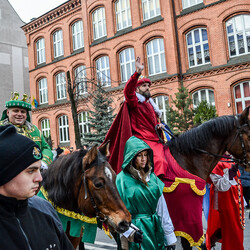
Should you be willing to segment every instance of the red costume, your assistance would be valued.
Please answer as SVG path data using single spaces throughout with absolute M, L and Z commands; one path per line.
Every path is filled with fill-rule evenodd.
M 206 243 L 207 249 L 211 250 L 211 238 L 218 229 L 222 230 L 221 231 L 221 240 L 222 246 L 221 250 L 243 250 L 243 229 L 242 229 L 244 221 L 244 203 L 243 198 L 242 187 L 240 181 L 236 175 L 235 180 L 239 183 L 236 185 L 232 185 L 228 191 L 224 192 L 220 191 L 216 191 L 216 186 L 212 183 L 210 193 L 210 206 L 208 218 L 208 226 L 206 236 Z M 219 162 L 214 169 L 212 173 L 222 176 L 226 173 L 222 171 L 227 168 L 231 168 L 231 164 L 223 162 Z M 217 196 L 217 192 L 218 192 L 218 199 Z M 241 206 L 238 204 L 241 203 Z M 240 190 L 237 189 L 240 188 Z

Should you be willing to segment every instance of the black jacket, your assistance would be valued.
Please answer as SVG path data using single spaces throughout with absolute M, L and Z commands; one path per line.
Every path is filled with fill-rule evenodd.
M 57 249 L 64 250 L 72 250 L 74 249 L 64 232 L 63 233 L 62 225 L 55 211 L 49 202 L 36 196 L 26 200 L 19 201 L 14 198 L 11 198 L 0 195 L 0 250 L 47 250 L 45 249 L 53 250 Z

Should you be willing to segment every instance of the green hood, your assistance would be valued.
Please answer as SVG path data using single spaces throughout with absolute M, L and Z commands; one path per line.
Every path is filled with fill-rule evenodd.
M 150 155 L 152 170 L 152 172 L 154 167 L 153 162 L 153 152 L 151 148 L 149 147 L 147 143 L 146 143 L 142 140 L 134 136 L 131 136 L 127 141 L 125 145 L 124 154 L 124 160 L 122 166 L 123 171 L 130 163 L 135 156 L 140 152 L 145 150 L 149 150 L 150 154 Z

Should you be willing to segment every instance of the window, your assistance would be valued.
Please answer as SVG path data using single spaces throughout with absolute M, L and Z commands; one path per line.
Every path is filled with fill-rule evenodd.
M 186 36 L 187 42 L 187 46 L 189 62 L 189 66 L 192 67 L 210 63 L 210 57 L 209 50 L 207 33 L 206 29 L 202 28 L 201 28 L 190 31 Z
M 98 39 L 102 37 L 106 36 L 106 25 L 105 14 L 105 10 L 102 6 L 102 8 L 99 8 L 93 12 L 92 17 L 93 22 L 93 26 L 94 40 Z
M 160 7 L 159 0 L 142 0 L 143 19 L 144 21 L 152 18 L 156 16 L 160 15 Z
M 88 119 L 89 115 L 88 112 L 81 112 L 78 116 L 78 120 L 79 124 L 80 134 L 81 138 L 84 138 L 84 134 L 88 133 L 90 132 L 88 123 Z
M 64 116 L 59 117 L 58 121 L 59 127 L 59 139 L 60 143 L 70 142 L 69 141 L 69 132 L 68 117 L 66 115 L 62 115 Z
M 196 5 L 200 3 L 203 3 L 203 0 L 182 0 L 183 8 L 183 9 Z
M 84 43 L 83 30 L 83 23 L 82 21 L 79 21 L 75 22 L 72 26 L 72 36 L 73 44 L 73 48 L 74 52 L 76 50 L 84 47 Z
M 126 82 L 130 77 L 135 70 L 135 62 L 134 49 L 132 48 L 127 48 L 120 52 L 119 56 L 120 64 L 121 76 L 121 80 L 122 82 Z
M 47 138 L 50 136 L 50 123 L 49 119 L 43 119 L 41 122 L 41 129 L 42 133 L 46 139 Z
M 119 0 L 115 2 L 116 15 L 117 31 L 131 26 L 131 21 L 130 4 L 129 0 Z
M 66 97 L 66 83 L 65 74 L 66 73 L 62 72 L 56 75 L 56 84 L 57 96 L 57 100 L 65 99 Z
M 96 61 L 97 78 L 98 82 L 100 82 L 102 86 L 109 86 L 111 85 L 110 78 L 110 73 L 109 60 L 108 56 L 105 56 L 101 57 L 97 60 Z
M 62 30 L 60 30 L 56 31 L 53 35 L 53 39 L 54 53 L 54 58 L 64 55 L 63 42 L 63 35 Z
M 47 79 L 45 78 L 41 78 L 43 79 L 39 80 L 39 96 L 40 104 L 48 103 L 48 94 L 47 83 Z
M 234 93 L 235 103 L 236 113 L 241 113 L 244 109 L 250 105 L 250 81 L 245 81 L 240 83 L 234 87 Z
M 239 15 L 230 19 L 226 22 L 226 26 L 227 32 L 229 51 L 230 57 L 232 57 L 250 53 L 250 15 Z
M 82 65 L 78 67 L 77 67 L 74 72 L 75 74 L 76 93 L 79 95 L 81 95 L 87 93 L 87 88 L 86 71 L 86 66 Z
M 162 118 L 160 118 L 164 121 L 163 122 L 167 124 L 167 112 L 169 105 L 169 100 L 168 96 L 158 96 L 154 98 L 154 101 L 157 105 L 162 113 Z
M 214 91 L 210 89 L 203 89 L 199 90 L 193 93 L 192 97 L 193 101 L 193 105 L 195 109 L 199 104 L 202 101 L 206 101 L 211 105 L 215 105 L 214 95 Z
M 163 39 L 154 39 L 148 43 L 146 47 L 147 51 L 147 57 L 148 63 L 149 75 L 153 75 L 161 73 L 166 72 L 165 54 L 164 47 Z
M 46 39 L 42 38 L 40 39 L 36 42 L 37 56 L 37 64 L 45 63 L 46 60 L 45 55 L 45 40 Z

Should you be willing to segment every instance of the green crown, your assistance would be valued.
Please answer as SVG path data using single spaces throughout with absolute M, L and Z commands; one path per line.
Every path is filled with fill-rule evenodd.
M 32 108 L 31 104 L 27 101 L 28 97 L 27 94 L 23 94 L 23 99 L 19 100 L 18 101 L 19 95 L 19 93 L 18 92 L 14 92 L 14 96 L 12 91 L 12 96 L 10 101 L 6 101 L 5 105 L 7 109 L 8 108 L 17 107 L 26 109 L 26 110 L 30 111 Z

